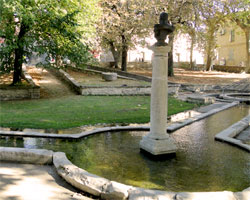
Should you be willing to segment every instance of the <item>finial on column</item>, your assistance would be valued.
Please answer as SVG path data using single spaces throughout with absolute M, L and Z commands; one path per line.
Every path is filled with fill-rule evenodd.
M 165 12 L 164 12 L 160 14 L 159 24 L 155 24 L 154 29 L 155 37 L 157 40 L 155 46 L 165 46 L 168 44 L 165 42 L 167 35 L 168 35 L 173 32 L 175 28 L 174 27 L 173 25 L 169 24 L 168 18 L 168 14 Z

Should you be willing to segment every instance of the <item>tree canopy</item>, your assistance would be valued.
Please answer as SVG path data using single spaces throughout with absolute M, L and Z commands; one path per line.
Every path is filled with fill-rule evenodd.
M 63 0 L 59 1 L 47 0 L 0 0 L 0 37 L 4 39 L 4 41 L 0 49 L 0 67 L 1 71 L 14 71 L 13 84 L 19 83 L 21 79 L 22 64 L 23 64 L 25 56 L 28 56 L 35 52 L 39 54 L 46 54 L 48 59 L 50 56 L 55 57 L 67 58 L 77 65 L 84 65 L 91 57 L 88 45 L 90 35 L 94 30 L 94 23 L 98 15 L 98 11 L 96 6 L 97 0 Z
M 153 29 L 153 25 L 157 17 L 154 12 L 155 1 L 142 1 L 130 0 L 132 1 L 124 0 L 100 0 L 100 5 L 102 9 L 102 17 L 100 22 L 98 26 L 98 31 L 102 45 L 110 49 L 112 53 L 115 60 L 116 67 L 118 67 L 119 58 L 122 57 L 122 70 L 126 71 L 126 67 L 127 51 L 132 48 L 137 44 L 144 42 L 145 37 L 150 35 Z
M 229 19 L 230 20 L 236 24 L 241 28 L 245 35 L 246 49 L 245 48 L 247 58 L 246 63 L 246 72 L 250 73 L 250 0 L 229 0 L 224 2 L 225 10 Z

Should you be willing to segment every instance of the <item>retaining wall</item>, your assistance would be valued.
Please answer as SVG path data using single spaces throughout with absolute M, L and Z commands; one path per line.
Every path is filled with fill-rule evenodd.
M 31 77 L 28 73 L 24 71 L 22 75 L 24 79 L 28 82 L 28 85 L 22 86 L 1 86 L 0 89 L 0 101 L 16 100 L 29 99 L 39 99 L 40 97 L 40 87 L 36 85 L 33 81 Z
M 52 69 L 53 73 L 54 73 L 63 80 L 70 85 L 70 86 L 77 94 L 89 96 L 90 95 L 96 96 L 94 95 L 105 96 L 129 96 L 138 95 L 136 96 L 143 95 L 150 95 L 151 93 L 151 86 L 87 86 L 79 84 L 77 81 L 66 72 L 61 69 L 60 70 Z M 169 84 L 168 93 L 171 94 L 177 94 L 179 89 L 180 85 L 173 84 Z M 128 78 L 137 77 L 137 75 L 127 73 L 129 74 Z

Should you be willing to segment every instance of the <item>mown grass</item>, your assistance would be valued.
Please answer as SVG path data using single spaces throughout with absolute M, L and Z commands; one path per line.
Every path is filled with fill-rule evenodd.
M 41 128 L 45 129 L 49 128 L 56 129 L 63 129 L 87 125 L 94 125 L 100 123 L 147 123 L 150 119 L 150 97 L 146 96 L 122 96 L 124 97 L 116 96 L 71 96 L 58 99 L 48 99 L 34 100 L 18 101 L 0 102 L 0 127 L 21 128 Z M 174 114 L 197 107 L 197 105 L 185 102 L 169 97 L 169 106 L 168 115 Z

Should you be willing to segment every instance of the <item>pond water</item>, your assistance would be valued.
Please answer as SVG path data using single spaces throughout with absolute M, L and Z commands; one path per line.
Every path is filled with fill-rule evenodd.
M 67 140 L 32 138 L 16 138 L 4 137 L 0 139 L 0 146 L 35 148 L 44 148 L 56 151 L 62 151 L 66 153 L 68 158 L 76 165 L 90 172 L 112 180 L 135 186 L 153 189 L 160 189 L 172 191 L 220 191 L 225 190 L 236 191 L 240 191 L 250 186 L 250 154 L 245 151 L 224 143 L 219 142 L 214 140 L 214 136 L 221 131 L 239 120 L 249 114 L 250 110 L 250 106 L 239 106 L 219 113 L 201 121 L 194 123 L 171 134 L 177 142 L 178 150 L 175 157 L 171 159 L 158 161 L 152 160 L 140 152 L 139 145 L 142 136 L 148 132 L 122 132 L 106 133 L 89 136 L 78 141 Z

